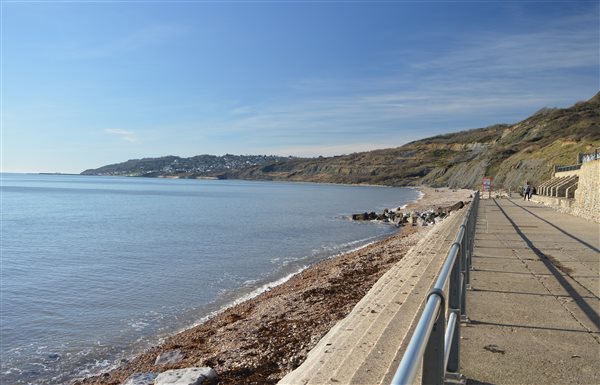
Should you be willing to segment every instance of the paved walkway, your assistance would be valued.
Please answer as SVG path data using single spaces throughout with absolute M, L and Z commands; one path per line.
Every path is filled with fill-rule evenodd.
M 600 384 L 600 225 L 557 212 L 547 207 L 517 199 L 481 200 L 473 259 L 472 290 L 468 293 L 467 312 L 472 323 L 462 328 L 461 359 L 461 371 L 472 384 Z

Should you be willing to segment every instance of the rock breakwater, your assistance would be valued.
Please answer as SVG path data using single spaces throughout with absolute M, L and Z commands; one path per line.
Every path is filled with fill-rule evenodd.
M 394 224 L 398 227 L 406 225 L 410 223 L 415 226 L 420 222 L 421 226 L 426 226 L 430 224 L 435 224 L 436 218 L 441 219 L 445 218 L 451 212 L 461 209 L 464 205 L 470 203 L 468 202 L 459 201 L 452 205 L 443 207 L 431 208 L 421 211 L 414 209 L 412 210 L 402 211 L 402 208 L 392 209 L 384 209 L 382 213 L 371 212 L 367 212 L 355 214 L 352 215 L 352 220 L 358 221 L 375 220 Z

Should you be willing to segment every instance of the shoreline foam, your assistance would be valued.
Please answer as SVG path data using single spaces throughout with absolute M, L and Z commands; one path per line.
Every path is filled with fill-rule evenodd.
M 319 263 L 362 250 L 374 244 L 385 240 L 397 234 L 398 230 L 394 229 L 391 233 L 374 236 L 344 243 L 326 251 L 312 250 L 317 254 L 325 254 L 325 256 L 306 264 L 282 277 L 271 280 L 267 280 L 259 286 L 250 291 L 236 296 L 236 293 L 243 291 L 244 287 L 233 288 L 229 290 L 230 299 L 218 298 L 207 306 L 214 309 L 187 325 L 166 333 L 160 333 L 137 341 L 138 344 L 143 340 L 142 349 L 132 349 L 123 356 L 110 361 L 105 360 L 92 367 L 87 367 L 74 377 L 76 382 L 84 378 L 97 376 L 118 369 L 122 364 L 124 360 L 133 360 L 154 346 L 164 344 L 168 339 L 202 325 L 232 308 L 236 307 L 284 284 L 297 275 Z M 358 247 L 349 247 L 359 243 Z M 262 280 L 254 280 L 255 284 Z M 337 252 L 340 248 L 344 251 Z
M 403 231 L 395 232 L 384 238 L 332 256 L 275 281 L 280 283 L 275 286 L 270 282 L 233 301 L 229 305 L 191 327 L 165 339 L 162 345 L 150 349 L 128 362 L 103 376 L 88 379 L 75 383 L 96 384 L 118 384 L 136 371 L 161 371 L 172 368 L 203 365 L 215 368 L 225 383 L 238 382 L 273 383 L 300 364 L 310 349 L 337 321 L 345 316 L 387 269 L 396 262 L 421 238 L 420 234 L 429 228 L 405 227 Z M 467 199 L 466 190 L 451 195 L 449 189 L 434 189 L 421 187 L 421 197 L 407 205 L 413 209 L 430 205 L 441 205 Z M 153 363 L 157 355 L 177 348 L 184 352 L 185 360 L 174 366 L 156 368 Z
M 378 238 L 362 245 L 342 252 L 332 254 L 327 256 L 321 260 L 308 265 L 304 265 L 295 271 L 275 280 L 269 281 L 252 290 L 248 293 L 240 295 L 232 300 L 226 301 L 216 310 L 210 312 L 191 325 L 183 328 L 160 339 L 163 341 L 172 336 L 186 331 L 195 327 L 200 326 L 206 322 L 231 308 L 237 306 L 277 287 L 284 284 L 297 275 L 310 268 L 314 265 L 327 260 L 343 256 L 347 254 L 359 251 L 372 245 L 378 242 L 383 241 L 395 235 L 397 231 L 392 233 L 380 236 L 372 237 L 366 239 L 349 242 L 343 245 L 349 245 L 359 243 L 374 238 Z M 234 292 L 236 289 L 232 289 Z

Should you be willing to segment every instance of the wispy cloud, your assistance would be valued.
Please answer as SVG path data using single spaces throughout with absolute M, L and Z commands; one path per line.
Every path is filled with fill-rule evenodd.
M 598 47 L 597 28 L 590 27 L 569 32 L 553 30 L 542 31 L 537 33 L 506 36 L 480 36 L 468 45 L 460 48 L 454 52 L 438 57 L 433 60 L 421 62 L 414 65 L 414 70 L 437 70 L 444 69 L 459 70 L 462 74 L 467 72 L 474 78 L 481 74 L 486 75 L 494 72 L 500 75 L 511 75 L 522 76 L 532 71 L 539 72 L 574 69 L 593 66 L 598 63 Z
M 125 53 L 145 49 L 152 46 L 163 44 L 181 36 L 185 32 L 184 28 L 178 25 L 164 24 L 152 24 L 129 32 L 125 34 L 112 36 L 108 35 L 100 42 L 94 43 L 87 41 L 84 43 L 74 43 L 70 48 L 66 50 L 64 57 L 69 59 L 73 57 L 87 59 L 94 59 L 108 57 L 125 54 Z
M 127 142 L 131 142 L 132 143 L 137 141 L 138 140 L 137 136 L 134 132 L 120 129 L 111 128 L 107 128 L 103 130 L 105 133 L 116 136 L 123 140 Z
M 419 55 L 420 59 L 398 68 L 392 68 L 384 75 L 348 79 L 344 78 L 303 79 L 292 85 L 292 95 L 273 103 L 246 107 L 220 126 L 219 130 L 254 138 L 257 143 L 267 142 L 292 155 L 315 155 L 320 151 L 330 154 L 334 151 L 346 152 L 372 148 L 371 144 L 394 146 L 426 135 L 499 123 L 512 123 L 545 106 L 564 106 L 591 96 L 598 91 L 599 41 L 597 15 L 581 15 L 556 20 L 535 29 L 530 33 L 490 33 L 473 36 L 464 36 L 453 49 L 443 54 Z
M 240 107 L 233 108 L 230 113 L 233 115 L 239 116 L 242 115 L 247 115 L 253 112 L 251 107 L 247 106 L 238 106 Z
M 349 143 L 326 145 L 287 146 L 277 147 L 270 147 L 261 151 L 265 153 L 276 154 L 284 156 L 289 156 L 311 157 L 324 156 L 343 155 L 360 152 L 392 147 L 394 143 L 381 142 L 377 143 Z

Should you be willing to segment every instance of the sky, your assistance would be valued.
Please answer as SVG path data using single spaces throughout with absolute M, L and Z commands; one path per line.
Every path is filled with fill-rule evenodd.
M 600 89 L 600 1 L 219 1 L 1 1 L 1 172 L 74 172 L 137 158 L 173 155 L 185 157 L 203 154 L 269 154 L 287 156 L 329 156 L 397 146 L 428 136 L 503 123 L 516 123 L 544 107 L 566 107 L 595 95 Z

